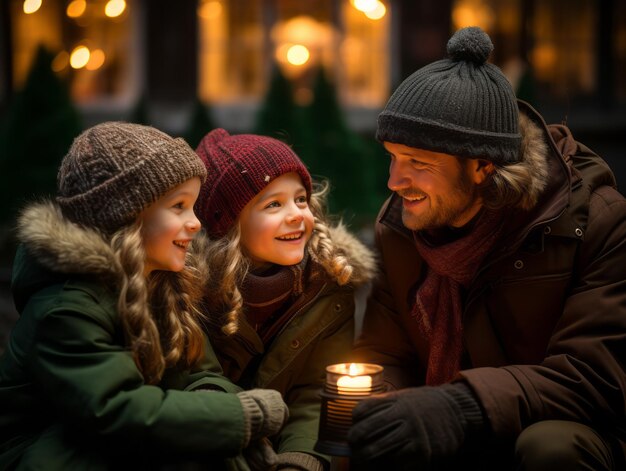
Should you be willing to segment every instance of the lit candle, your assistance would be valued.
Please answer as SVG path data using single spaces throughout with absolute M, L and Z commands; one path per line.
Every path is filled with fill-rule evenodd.
M 315 450 L 324 454 L 341 457 L 350 456 L 350 447 L 347 441 L 347 435 L 352 423 L 352 410 L 358 403 L 374 394 L 384 393 L 383 367 L 378 365 L 366 363 L 340 363 L 326 366 L 326 381 L 321 395 L 322 401 L 318 435 Z
M 370 375 L 362 375 L 364 368 L 360 365 L 352 363 L 348 370 L 348 375 L 342 376 L 337 379 L 337 389 L 340 394 L 344 394 L 367 393 L 371 392 L 372 383 L 372 379 Z

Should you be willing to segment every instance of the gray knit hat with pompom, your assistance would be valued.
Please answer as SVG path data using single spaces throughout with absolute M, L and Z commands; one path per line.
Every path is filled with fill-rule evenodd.
M 89 227 L 97 228 L 109 234 L 134 221 L 142 211 L 170 190 L 191 178 L 198 177 L 204 182 L 206 175 L 206 168 L 198 156 L 182 138 L 174 138 L 152 127 L 122 122 L 107 122 L 89 128 L 76 138 L 62 162 L 57 176 L 58 194 L 56 199 L 64 216 L 73 222 Z
M 521 136 L 519 132 L 517 101 L 511 85 L 498 67 L 486 62 L 493 48 L 490 37 L 479 27 L 468 27 L 457 31 L 448 42 L 447 49 L 450 58 L 437 61 L 418 70 L 400 84 L 379 116 L 376 136 L 379 141 L 403 144 L 412 147 L 469 158 L 482 158 L 498 164 L 519 162 Z

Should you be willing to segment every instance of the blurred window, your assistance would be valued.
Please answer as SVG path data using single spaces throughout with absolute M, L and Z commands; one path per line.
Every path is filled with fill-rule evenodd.
M 538 86 L 546 93 L 560 100 L 593 95 L 597 88 L 596 45 L 596 29 L 597 19 L 596 2 L 592 0 L 569 0 L 565 1 L 535 2 L 532 26 L 533 45 L 528 54 Z
M 278 65 L 285 76 L 292 80 L 295 101 L 303 106 L 312 98 L 311 87 L 317 69 L 321 64 L 334 77 L 338 93 L 344 104 L 354 106 L 381 107 L 388 97 L 390 69 L 389 54 L 390 9 L 388 0 L 355 0 L 303 2 L 299 0 L 273 0 L 262 2 L 254 0 L 200 0 L 198 4 L 199 36 L 199 95 L 206 102 L 223 104 L 246 101 L 259 102 L 266 90 L 274 65 Z
M 602 4 L 593 0 L 454 0 L 452 11 L 452 21 L 454 29 L 474 25 L 483 27 L 492 37 L 495 47 L 491 60 L 502 68 L 518 92 L 523 85 L 532 86 L 532 90 L 527 87 L 522 93 L 531 93 L 541 101 L 565 102 L 575 99 L 594 100 L 600 91 L 599 62 L 599 12 Z M 613 80 L 617 99 L 626 99 L 626 2 L 614 2 L 615 14 L 613 19 L 615 35 L 611 39 L 615 57 L 609 59 L 615 64 Z M 526 99 L 530 96 L 520 96 Z
M 133 0 L 114 0 L 10 0 L 10 11 L 12 35 L 14 83 L 17 89 L 21 87 L 30 69 L 36 50 L 41 44 L 55 55 L 52 66 L 57 73 L 68 80 L 72 99 L 82 105 L 106 100 L 110 104 L 116 101 L 127 102 L 134 99 L 139 67 L 132 59 L 140 56 L 136 51 L 134 40 L 138 35 L 131 35 L 131 24 L 134 18 Z

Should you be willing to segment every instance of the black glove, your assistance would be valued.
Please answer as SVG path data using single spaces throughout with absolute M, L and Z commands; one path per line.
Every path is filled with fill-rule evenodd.
M 429 469 L 454 458 L 470 434 L 482 432 L 486 426 L 482 411 L 474 395 L 465 383 L 456 383 L 433 387 L 418 387 L 382 394 L 360 402 L 353 410 L 353 425 L 350 430 L 348 437 L 352 452 L 352 459 L 359 469 L 417 469 Z

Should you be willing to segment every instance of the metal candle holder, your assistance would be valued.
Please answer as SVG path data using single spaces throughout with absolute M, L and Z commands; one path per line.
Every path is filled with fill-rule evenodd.
M 350 450 L 347 440 L 347 435 L 352 423 L 352 410 L 360 401 L 378 393 L 384 392 L 383 374 L 383 367 L 379 365 L 359 363 L 353 364 L 344 363 L 327 366 L 326 371 L 326 380 L 324 388 L 321 394 L 322 399 L 318 438 L 314 450 L 322 453 L 335 456 L 350 456 Z

